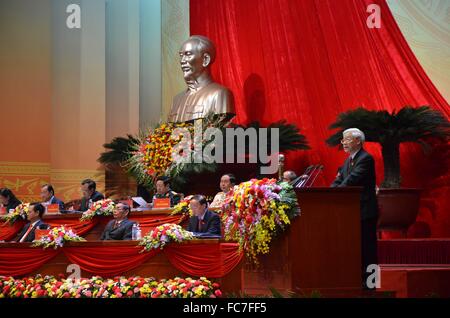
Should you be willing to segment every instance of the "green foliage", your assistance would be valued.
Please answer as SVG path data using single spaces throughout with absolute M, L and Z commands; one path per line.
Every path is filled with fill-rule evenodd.
M 133 153 L 137 151 L 140 145 L 145 142 L 145 137 L 154 129 L 150 128 L 138 136 L 127 135 L 126 137 L 116 137 L 109 143 L 103 144 L 106 151 L 101 154 L 98 161 L 107 167 L 113 165 L 118 165 L 124 168 L 130 176 L 134 177 L 139 183 L 149 188 L 153 188 L 153 178 L 147 174 L 139 162 L 133 159 Z M 267 146 L 269 151 L 271 148 L 271 142 L 270 128 L 279 128 L 279 151 L 282 152 L 296 150 L 303 150 L 310 149 L 305 136 L 301 134 L 298 128 L 293 124 L 289 124 L 285 121 L 281 121 L 270 124 L 268 127 Z M 186 163 L 174 164 L 168 169 L 166 174 L 172 177 L 172 186 L 175 188 L 187 183 L 192 175 L 202 173 L 209 172 L 214 173 L 218 168 L 218 163 Z M 225 137 L 225 128 L 255 128 L 259 135 L 258 128 L 262 128 L 258 122 L 254 122 L 247 126 L 242 126 L 228 123 L 226 117 L 222 116 L 209 116 L 203 120 L 203 131 L 209 127 L 220 127 Z M 204 147 L 214 141 L 208 141 L 203 144 Z M 262 137 L 258 135 L 258 140 Z M 247 147 L 248 152 L 248 143 L 246 143 Z
M 268 128 L 267 143 L 269 151 L 271 148 L 271 136 L 270 129 L 275 128 L 279 128 L 279 151 L 282 152 L 296 150 L 305 150 L 310 149 L 307 141 L 305 136 L 301 134 L 299 128 L 293 124 L 289 124 L 284 120 L 282 120 L 277 122 L 273 123 L 266 127 L 262 127 L 259 122 L 251 122 L 248 126 L 236 125 L 232 125 L 232 127 L 237 128 L 239 127 L 244 129 L 251 128 L 255 128 L 258 133 L 258 139 L 260 141 L 259 128 Z
M 340 129 L 325 141 L 331 146 L 339 145 L 342 138 L 342 132 L 346 129 L 356 127 L 363 131 L 368 142 L 377 142 L 381 144 L 389 142 L 397 143 L 408 142 L 415 142 L 419 143 L 423 146 L 427 144 L 428 138 L 434 137 L 446 141 L 450 136 L 450 123 L 444 115 L 439 111 L 431 109 L 428 105 L 415 108 L 409 106 L 405 106 L 399 111 L 390 113 L 384 110 L 380 111 L 371 111 L 361 107 L 356 109 L 341 113 L 336 121 L 330 127 L 330 129 Z
M 130 152 L 139 141 L 138 138 L 128 134 L 127 137 L 114 137 L 110 143 L 106 143 L 102 146 L 108 151 L 103 152 L 98 159 L 99 162 L 105 165 L 114 164 L 121 164 L 127 161 L 130 155 Z

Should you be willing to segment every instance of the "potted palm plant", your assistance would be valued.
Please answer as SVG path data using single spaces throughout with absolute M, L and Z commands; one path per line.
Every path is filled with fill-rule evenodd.
M 427 106 L 414 107 L 406 106 L 397 112 L 379 111 L 371 111 L 361 107 L 356 109 L 341 113 L 329 129 L 340 129 L 325 141 L 331 146 L 339 146 L 343 131 L 348 128 L 357 127 L 365 133 L 366 141 L 379 143 L 381 147 L 384 166 L 384 179 L 380 186 L 378 194 L 379 213 L 378 230 L 400 230 L 405 236 L 408 227 L 414 223 L 419 210 L 420 189 L 412 189 L 400 188 L 401 183 L 400 164 L 400 144 L 404 142 L 412 142 L 419 143 L 425 150 L 430 147 L 429 141 L 436 138 L 446 142 L 450 139 L 450 122 L 440 111 L 434 110 Z

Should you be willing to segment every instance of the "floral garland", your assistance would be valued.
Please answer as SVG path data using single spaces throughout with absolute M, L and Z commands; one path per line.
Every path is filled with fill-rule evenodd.
M 26 219 L 26 217 L 29 211 L 30 205 L 30 203 L 22 203 L 16 207 L 12 213 L 9 213 L 3 216 L 2 217 L 3 221 L 7 222 L 11 225 L 15 223 L 18 219 Z
M 194 195 L 190 195 L 186 197 L 182 200 L 182 201 L 173 207 L 171 214 L 172 215 L 182 214 L 185 218 L 191 217 L 193 214 L 192 210 L 190 207 L 190 202 L 193 196 Z
M 148 251 L 152 249 L 163 249 L 165 245 L 171 242 L 180 242 L 193 239 L 192 233 L 185 230 L 179 225 L 175 224 L 167 223 L 153 229 L 149 234 L 142 238 L 139 244 L 144 246 L 143 251 Z
M 261 180 L 253 179 L 247 182 L 243 182 L 235 188 L 233 195 L 226 200 L 222 207 L 222 221 L 224 225 L 224 238 L 227 240 L 237 241 L 240 245 L 240 249 L 244 251 L 248 257 L 258 264 L 257 255 L 261 254 L 265 254 L 269 252 L 269 245 L 278 232 L 282 231 L 290 224 L 290 220 L 299 214 L 299 210 L 297 200 L 292 186 L 285 182 L 277 183 L 276 179 L 268 179 L 266 178 Z
M 172 279 L 166 279 L 156 280 L 153 278 L 131 277 L 127 278 L 123 277 L 116 277 L 112 279 L 106 279 L 96 276 L 89 278 L 74 279 L 56 278 L 52 276 L 38 276 L 18 279 L 11 277 L 0 276 L 0 298 L 192 298 L 212 298 L 221 297 L 222 293 L 219 288 L 219 284 L 213 283 L 204 277 L 197 279 L 176 277 Z
M 103 215 L 105 216 L 112 215 L 116 205 L 111 199 L 103 199 L 105 200 L 101 200 L 94 202 L 90 208 L 82 214 L 80 220 L 83 221 L 91 220 L 94 216 L 99 215 Z
M 167 173 L 166 172 L 173 163 L 172 153 L 175 146 L 182 140 L 182 135 L 177 138 L 172 138 L 174 131 L 178 128 L 188 129 L 191 134 L 193 132 L 194 128 L 193 124 L 183 123 L 162 123 L 154 129 L 149 131 L 146 135 L 140 138 L 139 144 L 135 145 L 136 149 L 128 161 L 128 164 L 131 169 L 136 172 L 138 179 L 145 184 L 153 183 L 156 178 Z
M 35 240 L 32 246 L 37 247 L 41 246 L 45 249 L 51 247 L 55 249 L 59 247 L 63 247 L 65 242 L 74 241 L 87 241 L 81 237 L 76 234 L 69 228 L 65 228 L 64 226 L 60 226 L 49 230 L 48 234 L 43 236 L 40 240 Z
M 193 123 L 162 123 L 139 137 L 138 141 L 131 144 L 133 151 L 128 152 L 129 157 L 124 164 L 132 175 L 136 177 L 137 181 L 141 184 L 146 186 L 152 188 L 157 177 L 164 175 L 170 176 L 179 182 L 188 182 L 182 174 L 195 172 L 198 173 L 204 171 L 213 172 L 217 170 L 217 163 L 194 163 L 195 151 L 182 151 L 186 149 L 194 150 L 194 145 L 190 142 L 201 143 L 202 149 L 208 145 L 210 146 L 215 142 L 207 139 L 199 139 L 208 128 L 216 128 L 221 129 L 230 125 L 226 115 L 220 115 L 210 114 L 201 120 L 197 120 Z M 173 155 L 174 151 L 178 151 L 177 155 L 181 158 L 190 160 L 173 161 Z M 183 129 L 184 134 L 174 134 L 176 129 Z M 187 133 L 190 138 L 184 138 Z

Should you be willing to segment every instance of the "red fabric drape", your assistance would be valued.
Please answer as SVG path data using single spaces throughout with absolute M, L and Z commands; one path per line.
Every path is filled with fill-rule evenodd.
M 21 230 L 25 223 L 24 221 L 16 221 L 14 224 L 10 225 L 6 222 L 0 222 L 0 241 L 9 241 L 13 239 L 18 233 Z
M 58 227 L 62 225 L 64 225 L 71 228 L 75 233 L 80 236 L 84 236 L 86 234 L 95 226 L 99 223 L 99 218 L 94 218 L 88 221 L 82 222 L 78 219 L 71 219 L 63 218 L 59 219 L 55 219 L 47 220 L 44 221 L 52 227 Z
M 50 249 L 44 250 L 41 248 L 33 248 L 0 248 L 0 275 L 9 276 L 19 276 L 33 273 L 58 254 L 58 250 Z
M 237 123 L 244 123 L 256 120 L 266 124 L 283 119 L 296 124 L 306 136 L 312 148 L 308 151 L 288 153 L 286 167 L 301 172 L 308 164 L 321 163 L 325 165 L 324 173 L 317 185 L 330 185 L 346 155 L 335 148 L 329 148 L 323 141 L 333 133 L 328 128 L 341 112 L 361 106 L 375 110 L 385 109 L 391 111 L 407 105 L 417 106 L 428 104 L 450 117 L 450 107 L 431 82 L 410 49 L 384 0 L 223 0 L 219 1 L 201 0 L 190 0 L 190 34 L 202 34 L 212 39 L 217 47 L 217 59 L 212 71 L 215 79 L 232 90 L 236 101 Z M 401 148 L 403 186 L 425 187 L 419 220 L 425 220 L 431 227 L 433 236 L 450 236 L 450 174 L 450 150 L 448 145 L 438 148 L 427 158 L 417 144 L 404 144 Z M 368 17 L 367 6 L 374 3 L 381 7 L 381 28 L 368 29 L 366 22 Z M 365 148 L 375 156 L 378 185 L 383 177 L 381 153 L 378 145 L 369 143 Z
M 96 275 L 105 276 L 114 276 L 130 270 L 138 266 L 150 258 L 157 254 L 161 250 L 154 250 L 143 253 L 139 253 L 143 247 L 141 246 L 116 246 L 112 247 L 69 247 L 62 249 L 69 261 L 79 265 L 81 269 Z
M 227 274 L 241 261 L 243 254 L 238 252 L 238 244 L 232 243 L 225 243 L 223 244 L 188 244 L 178 245 L 174 244 L 167 246 L 164 251 L 172 265 L 181 271 L 193 276 L 220 277 L 224 276 Z
M 140 253 L 142 246 L 87 246 L 73 247 L 67 246 L 57 250 L 37 248 L 0 248 L 0 275 L 13 276 L 19 276 L 33 273 L 59 253 L 64 253 L 70 263 L 78 264 L 80 268 L 94 275 L 109 276 L 120 275 L 137 267 L 161 252 L 165 252 L 172 266 L 189 275 L 215 278 L 224 276 L 238 265 L 243 255 L 239 251 L 238 243 L 221 243 L 219 244 L 169 244 L 162 250 L 153 250 L 148 252 Z

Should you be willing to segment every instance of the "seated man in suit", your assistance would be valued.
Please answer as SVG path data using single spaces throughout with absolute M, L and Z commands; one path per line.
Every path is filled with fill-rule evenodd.
M 45 212 L 45 208 L 42 204 L 38 203 L 31 203 L 29 209 L 27 216 L 28 222 L 22 229 L 16 237 L 14 241 L 19 242 L 30 242 L 34 241 L 35 237 L 35 229 L 48 229 L 49 225 L 45 224 L 42 220 L 42 217 Z
M 190 202 L 190 206 L 193 212 L 193 216 L 189 219 L 189 223 L 187 229 L 188 231 L 193 232 L 197 236 L 221 236 L 221 223 L 219 215 L 207 209 L 207 202 L 206 198 L 202 195 L 194 195 Z
M 166 176 L 161 176 L 157 178 L 156 185 L 156 192 L 154 196 L 153 195 L 153 199 L 158 198 L 170 198 L 170 203 L 171 207 L 172 207 L 179 203 L 181 198 L 180 199 L 180 194 L 179 194 L 175 192 L 170 189 L 170 178 Z
M 89 203 L 91 202 L 95 202 L 104 199 L 104 195 L 97 191 L 96 190 L 96 182 L 90 179 L 86 179 L 81 182 L 81 189 L 83 196 L 81 200 L 80 212 L 81 211 L 85 211 L 89 209 Z
M 127 217 L 130 211 L 130 206 L 124 203 L 118 203 L 113 213 L 114 219 L 109 222 L 106 226 L 101 236 L 101 240 L 132 240 L 132 229 L 134 222 L 127 219 Z
M 377 243 L 376 230 L 378 211 L 376 192 L 376 186 L 375 165 L 373 157 L 363 149 L 363 144 L 365 140 L 365 136 L 363 132 L 356 128 L 351 128 L 343 131 L 343 138 L 341 141 L 344 151 L 350 155 L 339 169 L 337 177 L 331 186 L 336 187 L 359 186 L 363 187 L 360 200 L 361 222 L 361 246 L 363 287 L 366 288 L 366 279 L 370 273 L 366 272 L 368 264 L 377 264 Z
M 41 193 L 40 195 L 43 201 L 42 203 L 45 207 L 45 205 L 58 204 L 60 210 L 64 210 L 64 202 L 55 197 L 54 187 L 50 184 L 46 184 L 41 187 Z

